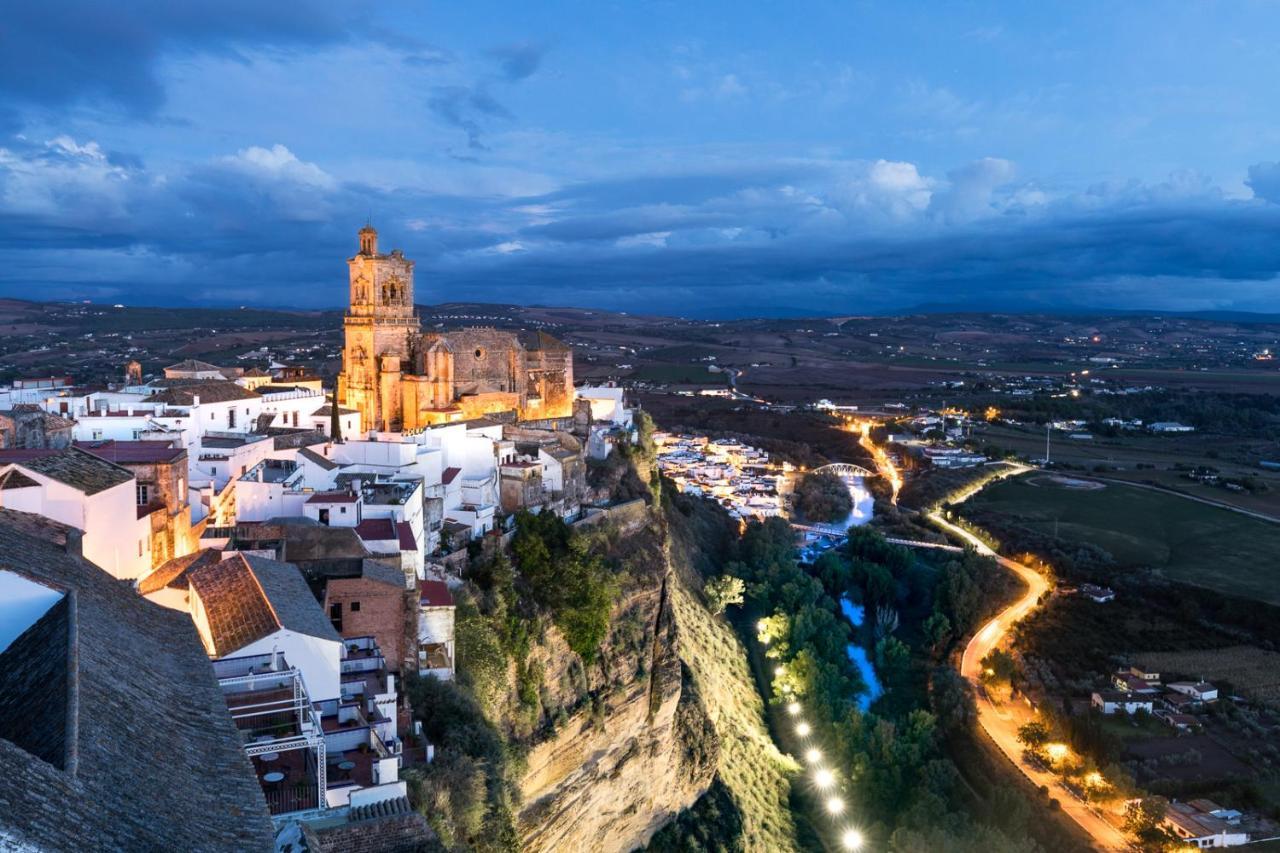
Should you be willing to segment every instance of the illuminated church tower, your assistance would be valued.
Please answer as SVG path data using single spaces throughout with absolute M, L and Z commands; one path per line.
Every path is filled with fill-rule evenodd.
M 345 341 L 342 372 L 339 377 L 339 397 L 342 404 L 361 411 L 361 432 L 371 429 L 396 430 L 403 425 L 401 374 L 412 370 L 411 360 L 420 336 L 420 325 L 414 309 L 413 263 L 399 250 L 379 255 L 376 230 L 367 225 L 359 231 L 359 252 L 348 260 L 350 285 L 349 309 L 344 320 Z

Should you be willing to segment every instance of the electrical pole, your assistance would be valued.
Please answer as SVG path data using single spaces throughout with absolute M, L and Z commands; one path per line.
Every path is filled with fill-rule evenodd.
M 1050 440 L 1051 422 L 1046 422 L 1046 441 L 1045 460 L 1044 460 L 1046 467 L 1050 462 Z

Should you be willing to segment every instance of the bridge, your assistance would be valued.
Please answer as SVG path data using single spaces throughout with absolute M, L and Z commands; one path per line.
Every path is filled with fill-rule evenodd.
M 814 469 L 813 473 L 832 473 L 843 478 L 846 477 L 873 477 L 878 474 L 860 466 L 854 465 L 847 463 L 833 463 Z

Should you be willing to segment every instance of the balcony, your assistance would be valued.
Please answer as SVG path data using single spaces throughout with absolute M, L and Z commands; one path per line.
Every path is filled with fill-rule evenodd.
M 215 672 L 234 723 L 240 732 L 270 812 L 275 815 L 326 807 L 323 799 L 326 747 L 319 718 L 308 697 L 299 670 L 287 666 L 282 654 L 237 657 L 214 661 Z

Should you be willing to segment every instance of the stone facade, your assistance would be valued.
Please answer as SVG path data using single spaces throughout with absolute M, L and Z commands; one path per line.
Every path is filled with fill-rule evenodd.
M 46 412 L 33 405 L 20 405 L 8 410 L 0 410 L 0 449 L 60 449 L 68 447 L 72 443 L 75 421 L 64 417 Z
M 359 233 L 359 252 L 349 260 L 349 309 L 344 321 L 345 341 L 339 387 L 340 404 L 361 411 L 361 430 L 409 430 L 502 412 L 514 412 L 521 421 L 570 415 L 573 396 L 572 349 L 545 333 L 521 333 L 489 328 L 470 328 L 452 332 L 423 334 L 414 307 L 413 263 L 397 249 L 386 255 L 378 252 L 376 231 L 367 225 Z

